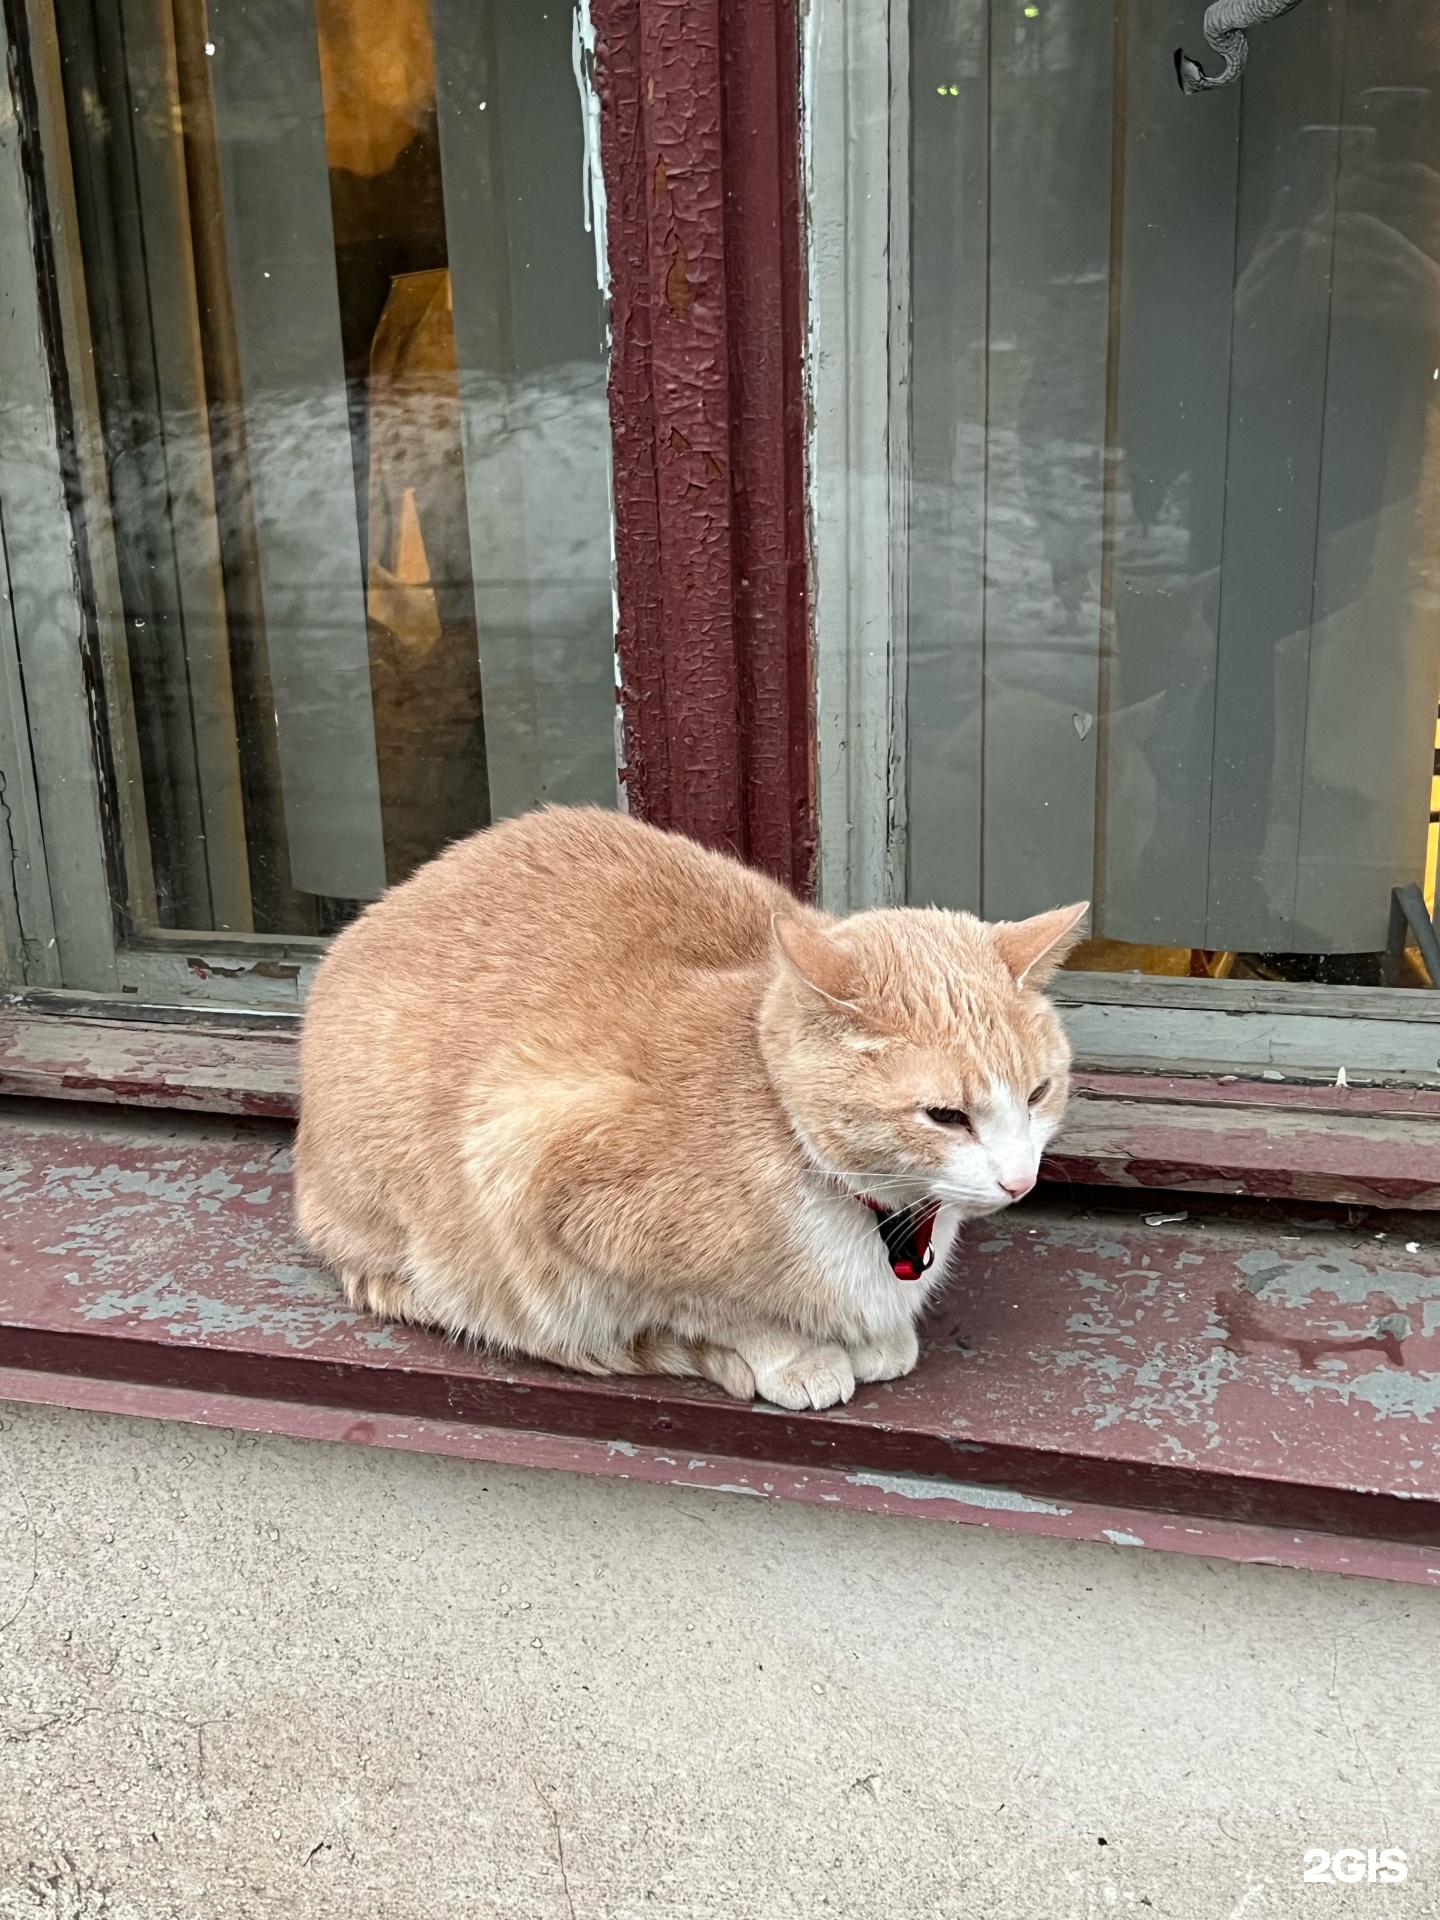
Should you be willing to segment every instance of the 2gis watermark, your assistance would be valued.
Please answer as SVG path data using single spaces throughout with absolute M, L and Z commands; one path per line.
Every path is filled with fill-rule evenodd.
M 1343 1847 L 1332 1852 L 1321 1848 L 1308 1849 L 1304 1855 L 1303 1881 L 1312 1884 L 1400 1884 L 1408 1878 L 1409 1866 L 1405 1852 L 1399 1848 L 1373 1848 Z

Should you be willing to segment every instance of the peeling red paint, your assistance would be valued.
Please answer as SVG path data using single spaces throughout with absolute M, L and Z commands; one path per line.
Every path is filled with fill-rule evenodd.
M 687 829 L 710 844 L 744 856 L 740 771 L 738 662 L 735 649 L 731 504 L 728 491 L 704 486 L 704 455 L 728 457 L 730 401 L 723 207 L 724 181 L 720 87 L 702 71 L 701 51 L 719 44 L 718 0 L 649 0 L 640 9 L 641 58 L 654 87 L 644 118 L 643 135 L 652 178 L 663 164 L 667 191 L 649 204 L 649 265 L 652 318 L 651 388 L 657 446 L 666 707 L 670 736 L 671 806 Z
M 639 7 L 596 0 L 597 76 L 610 221 L 613 345 L 610 406 L 614 433 L 620 660 L 628 801 L 637 813 L 752 861 L 801 891 L 809 887 L 814 851 L 811 706 L 804 511 L 797 27 L 792 0 L 754 0 L 743 9 L 724 0 L 643 0 Z
M 0 1400 L 82 1409 L 329 1442 L 431 1453 L 483 1462 L 555 1470 L 869 1513 L 1185 1554 L 1440 1587 L 1439 1556 L 1425 1548 L 1310 1531 L 1164 1515 L 1142 1509 L 1079 1503 L 1046 1511 L 980 1504 L 963 1481 L 877 1482 L 880 1478 L 827 1467 L 797 1468 L 720 1455 L 671 1454 L 655 1447 L 545 1434 L 531 1430 L 393 1415 L 356 1418 L 342 1408 L 38 1373 L 0 1367 Z
M 1322 1356 L 1369 1352 L 1381 1352 L 1392 1367 L 1403 1369 L 1406 1364 L 1401 1337 L 1389 1327 L 1338 1338 L 1302 1338 L 1274 1325 L 1260 1311 L 1255 1299 L 1249 1293 L 1223 1290 L 1216 1296 L 1216 1312 L 1225 1331 L 1226 1349 L 1241 1356 L 1255 1346 L 1272 1346 L 1293 1352 L 1302 1370 L 1314 1373 Z M 1382 1295 L 1378 1303 L 1381 1315 L 1389 1319 L 1406 1321 L 1394 1301 Z
M 16 1010 L 0 1014 L 0 1095 L 41 1097 L 285 1119 L 296 1114 L 298 1020 L 281 1029 L 230 1030 L 210 1025 L 158 1024 L 137 1020 L 70 1019 L 53 1014 Z
M 736 562 L 735 589 L 747 858 L 804 893 L 811 885 L 816 847 L 813 695 L 808 596 L 805 479 L 806 420 L 803 377 L 805 308 L 799 157 L 799 30 L 795 0 L 721 0 L 727 182 L 724 209 L 730 306 L 732 409 L 730 444 Z
M 596 30 L 596 84 L 601 106 L 601 144 L 607 196 L 611 345 L 610 400 L 619 627 L 617 635 L 625 748 L 625 785 L 630 809 L 664 827 L 684 824 L 672 811 L 664 650 L 657 451 L 650 371 L 652 341 L 649 288 L 647 184 L 657 177 L 645 168 L 639 10 L 618 0 L 597 0 L 590 10 Z M 653 79 L 644 86 L 646 98 L 653 98 Z
M 1389 1114 L 1440 1118 L 1440 1090 L 1421 1087 L 1281 1083 L 1238 1076 L 1169 1075 L 1080 1070 L 1072 1075 L 1072 1089 L 1077 1099 L 1129 1100 L 1149 1105 L 1173 1104 L 1248 1112 L 1258 1108 L 1281 1108 L 1318 1115 L 1380 1116 Z
M 1433 1093 L 1386 1089 L 1276 1088 L 1265 1082 L 1166 1081 L 1161 1091 L 1137 1076 L 1082 1075 L 1062 1128 L 1046 1155 L 1041 1174 L 1046 1180 L 1184 1192 L 1241 1193 L 1283 1200 L 1306 1199 L 1430 1210 L 1440 1207 L 1440 1102 Z

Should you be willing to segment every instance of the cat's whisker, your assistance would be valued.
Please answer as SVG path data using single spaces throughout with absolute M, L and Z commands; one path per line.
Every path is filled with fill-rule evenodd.
M 891 1210 L 889 1214 L 890 1222 L 900 1221 L 907 1228 L 919 1222 L 934 1203 L 928 1200 L 914 1203 L 906 1207 Z
M 900 1182 L 910 1185 L 921 1183 L 921 1175 L 873 1169 L 826 1168 L 826 1172 L 836 1179 L 856 1180 L 881 1184 L 893 1184 Z

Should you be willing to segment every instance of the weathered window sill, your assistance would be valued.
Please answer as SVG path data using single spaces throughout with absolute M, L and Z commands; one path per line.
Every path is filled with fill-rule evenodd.
M 1431 1210 L 1440 1208 L 1440 1091 L 1412 1088 L 1318 1086 L 1250 1079 L 1087 1071 L 1077 1073 L 1071 1111 L 1042 1168 L 1042 1179 L 1067 1183 Z M 23 1004 L 0 1010 L 0 1093 L 271 1118 L 293 1117 L 297 1103 L 298 1017 L 231 1013 L 198 1020 L 181 1010 L 164 1022 L 140 1007 L 132 1019 L 101 1015 L 77 997 L 55 994 L 43 1009 Z
M 804 1417 L 733 1403 L 705 1386 L 651 1380 L 595 1381 L 501 1359 L 354 1314 L 293 1242 L 285 1124 L 12 1100 L 0 1114 L 0 1396 L 607 1473 L 1017 1529 L 1440 1583 L 1440 1240 L 1429 1221 L 1196 1200 L 1182 1220 L 1146 1215 L 1130 1197 L 1053 1194 L 967 1232 L 960 1267 L 933 1320 L 922 1366 L 909 1380 L 861 1390 L 851 1407 Z

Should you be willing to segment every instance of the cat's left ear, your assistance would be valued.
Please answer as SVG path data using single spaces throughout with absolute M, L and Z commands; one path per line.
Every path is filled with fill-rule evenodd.
M 996 922 L 991 928 L 992 939 L 1018 985 L 1036 987 L 1044 983 L 1063 962 L 1080 940 L 1083 922 L 1089 910 L 1089 901 L 1046 912 L 1020 922 Z
M 794 976 L 824 1001 L 848 1014 L 856 1012 L 852 997 L 855 990 L 855 972 L 852 957 L 823 927 L 796 916 L 774 915 L 771 921 L 777 948 Z

